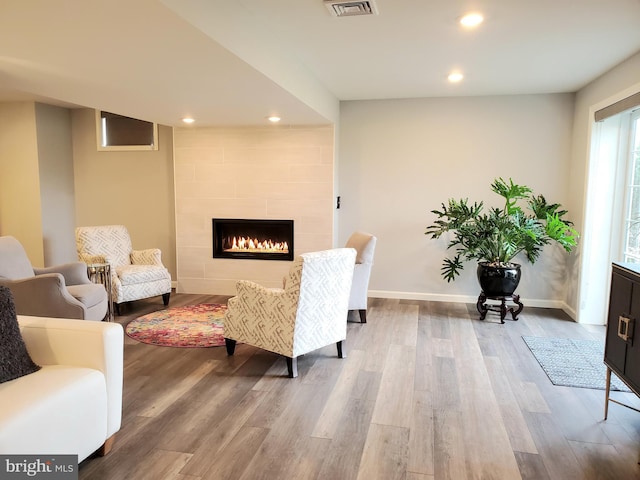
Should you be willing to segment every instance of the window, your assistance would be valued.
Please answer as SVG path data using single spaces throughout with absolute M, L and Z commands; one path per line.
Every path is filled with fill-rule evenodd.
M 589 159 L 584 218 L 580 242 L 580 277 L 578 289 L 577 318 L 580 323 L 603 324 L 607 320 L 611 272 L 611 262 L 632 261 L 640 262 L 640 160 L 638 151 L 640 93 L 637 89 L 631 95 L 623 96 L 626 92 L 620 94 L 621 100 L 594 112 L 594 122 L 591 126 Z
M 157 124 L 120 115 L 104 111 L 96 110 L 96 120 L 97 142 L 98 150 L 158 150 L 157 133 Z
M 624 262 L 636 263 L 640 263 L 640 110 L 637 110 L 629 115 L 629 122 L 627 147 L 623 153 L 626 157 L 627 171 L 626 201 L 623 230 L 623 236 L 624 242 L 622 256 Z

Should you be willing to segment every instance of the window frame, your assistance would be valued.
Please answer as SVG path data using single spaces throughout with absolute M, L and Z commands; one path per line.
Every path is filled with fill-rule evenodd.
M 623 123 L 623 127 L 621 130 L 621 157 L 624 158 L 625 165 L 624 172 L 624 205 L 622 215 L 619 250 L 619 258 L 628 263 L 640 263 L 640 252 L 636 255 L 630 254 L 628 249 L 629 241 L 629 227 L 633 220 L 631 217 L 631 208 L 633 201 L 632 197 L 635 192 L 636 197 L 640 197 L 640 178 L 634 178 L 634 174 L 640 177 L 640 143 L 636 149 L 635 141 L 640 132 L 640 109 L 636 109 L 626 113 L 627 121 Z M 638 213 L 636 223 L 640 222 L 640 211 Z
M 158 151 L 158 125 L 154 122 L 146 122 L 152 125 L 153 144 L 149 145 L 104 145 L 103 140 L 105 135 L 104 126 L 102 115 L 103 110 L 95 109 L 96 133 L 96 142 L 98 151 Z

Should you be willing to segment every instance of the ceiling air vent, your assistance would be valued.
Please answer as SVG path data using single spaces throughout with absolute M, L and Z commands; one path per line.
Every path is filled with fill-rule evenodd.
M 325 0 L 324 3 L 333 16 L 340 17 L 346 16 L 369 15 L 377 15 L 378 13 L 377 9 L 373 0 L 357 1 L 331 0 Z

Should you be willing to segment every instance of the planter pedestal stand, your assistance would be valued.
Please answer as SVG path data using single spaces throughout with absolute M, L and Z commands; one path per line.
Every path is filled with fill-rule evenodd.
M 517 315 L 523 310 L 524 306 L 520 301 L 519 295 L 515 294 L 507 296 L 488 296 L 482 291 L 478 298 L 477 305 L 477 309 L 480 314 L 480 320 L 484 320 L 488 311 L 498 312 L 500 315 L 501 324 L 505 324 L 504 320 L 508 311 L 510 312 L 514 321 L 517 321 Z M 486 304 L 487 300 L 496 300 L 502 302 L 499 304 Z M 507 307 L 506 303 L 508 300 L 516 305 L 514 305 Z

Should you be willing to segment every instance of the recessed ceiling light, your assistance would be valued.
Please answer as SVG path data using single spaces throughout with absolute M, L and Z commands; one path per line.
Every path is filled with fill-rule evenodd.
M 461 81 L 464 77 L 465 76 L 461 73 L 457 72 L 452 72 L 452 73 L 448 75 L 448 78 L 449 82 L 456 83 Z
M 280 122 L 281 118 L 277 116 L 270 116 L 266 118 L 271 122 L 274 123 Z
M 189 117 L 186 117 L 182 119 L 183 122 L 189 124 L 194 123 L 195 120 L 194 119 Z
M 471 13 L 464 16 L 460 19 L 460 24 L 466 27 L 474 27 L 482 23 L 484 19 L 482 15 L 478 13 Z

